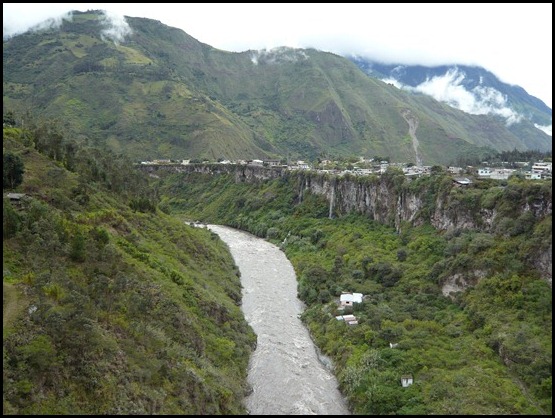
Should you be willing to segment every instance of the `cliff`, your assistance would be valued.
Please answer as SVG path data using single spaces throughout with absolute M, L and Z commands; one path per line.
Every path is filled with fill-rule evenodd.
M 416 179 L 410 180 L 397 173 L 363 177 L 348 176 L 340 177 L 308 171 L 289 171 L 283 168 L 271 168 L 248 165 L 193 164 L 189 165 L 143 165 L 139 168 L 154 177 L 170 173 L 230 174 L 234 176 L 236 182 L 253 182 L 270 180 L 285 177 L 295 182 L 300 200 L 306 192 L 324 196 L 330 204 L 330 214 L 340 215 L 353 212 L 364 214 L 377 221 L 395 227 L 399 230 L 405 221 L 413 225 L 429 223 L 439 230 L 462 229 L 474 229 L 483 232 L 491 232 L 501 217 L 508 215 L 507 208 L 497 207 L 506 199 L 513 200 L 510 212 L 511 217 L 528 213 L 535 218 L 542 218 L 552 214 L 552 197 L 550 188 L 542 188 L 532 193 L 525 188 L 496 187 L 497 192 L 493 202 L 489 200 L 485 208 L 483 204 L 485 190 L 470 187 L 466 189 L 457 187 L 449 177 Z
M 328 201 L 330 218 L 351 213 L 359 213 L 379 222 L 394 227 L 400 232 L 406 223 L 416 226 L 429 223 L 440 231 L 472 230 L 488 233 L 494 233 L 499 237 L 518 233 L 520 229 L 525 228 L 552 214 L 552 196 L 551 185 L 546 182 L 511 182 L 503 186 L 496 183 L 459 186 L 446 173 L 415 179 L 408 179 L 400 172 L 389 172 L 379 176 L 332 176 L 311 171 L 290 171 L 285 169 L 246 165 L 193 164 L 189 165 L 144 165 L 139 168 L 155 178 L 170 173 L 200 173 L 209 175 L 222 174 L 232 175 L 237 183 L 251 183 L 284 178 L 295 188 L 298 203 L 309 193 L 322 196 Z M 552 260 L 551 243 L 539 243 L 535 259 L 530 261 L 551 284 L 552 275 Z

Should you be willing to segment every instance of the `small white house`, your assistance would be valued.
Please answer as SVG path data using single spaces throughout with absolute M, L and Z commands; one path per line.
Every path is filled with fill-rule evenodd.
M 525 172 L 525 178 L 531 180 L 541 180 L 541 173 L 529 172 Z
M 492 179 L 500 180 L 504 180 L 508 179 L 510 175 L 514 173 L 515 169 L 509 169 L 500 168 L 492 170 L 490 177 Z
M 405 375 L 401 377 L 401 381 L 402 387 L 407 387 L 413 384 L 413 379 L 412 375 Z
M 552 172 L 552 163 L 550 162 L 537 162 L 532 165 L 532 171 L 535 172 Z
M 461 167 L 455 167 L 449 166 L 448 168 L 447 166 L 447 171 L 452 174 L 459 175 L 463 172 L 463 168 Z
M 6 197 L 11 201 L 13 202 L 17 202 L 21 201 L 25 196 L 26 198 L 26 194 L 22 193 L 7 193 Z
M 457 177 L 453 178 L 453 182 L 454 182 L 456 186 L 469 186 L 472 184 L 472 180 L 469 179 L 465 177 Z
M 340 316 L 336 316 L 336 319 L 342 321 L 343 321 L 348 325 L 357 325 L 358 323 L 358 322 L 357 318 L 353 315 L 342 315 Z
M 363 294 L 361 293 L 348 293 L 346 292 L 341 294 L 340 299 L 340 305 L 343 307 L 347 306 L 351 306 L 355 303 L 362 303 Z
M 276 160 L 274 159 L 272 160 L 264 160 L 264 165 L 266 165 L 270 167 L 276 167 L 280 165 L 280 160 Z
M 492 173 L 492 171 L 488 168 L 482 168 L 478 169 L 478 176 L 483 177 L 490 177 Z

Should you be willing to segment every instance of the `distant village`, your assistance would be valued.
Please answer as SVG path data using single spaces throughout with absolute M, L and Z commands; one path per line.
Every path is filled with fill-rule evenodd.
M 324 174 L 336 175 L 340 177 L 346 175 L 358 176 L 377 175 L 385 173 L 389 168 L 395 168 L 401 170 L 408 178 L 414 178 L 432 174 L 439 167 L 453 175 L 455 182 L 461 185 L 467 185 L 472 183 L 471 179 L 463 176 L 468 175 L 483 179 L 506 180 L 514 174 L 530 180 L 537 180 L 552 179 L 552 162 L 518 162 L 512 163 L 504 162 L 499 164 L 491 165 L 487 162 L 483 162 L 479 167 L 470 166 L 462 167 L 446 166 L 448 167 L 415 165 L 411 163 L 393 163 L 383 160 L 366 159 L 361 156 L 355 164 L 342 161 L 320 160 L 315 163 L 310 163 L 300 160 L 290 163 L 286 163 L 282 160 L 273 159 L 265 160 L 256 159 L 248 160 L 229 160 L 221 159 L 217 161 L 201 160 L 182 160 L 178 161 L 167 159 L 158 159 L 150 161 L 142 161 L 141 165 L 179 165 L 202 164 L 220 164 L 253 166 L 291 170 L 309 170 Z

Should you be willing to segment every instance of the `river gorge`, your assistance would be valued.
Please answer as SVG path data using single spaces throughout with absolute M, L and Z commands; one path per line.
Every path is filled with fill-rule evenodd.
M 253 392 L 244 400 L 250 415 L 344 415 L 349 414 L 346 404 L 337 388 L 337 381 L 329 369 L 330 361 L 318 353 L 307 330 L 299 318 L 304 306 L 297 296 L 297 283 L 294 269 L 283 253 L 275 245 L 247 233 L 226 227 L 210 225 L 209 229 L 218 234 L 227 245 L 241 273 L 241 282 L 243 289 L 242 309 L 246 319 L 257 335 L 257 347 L 250 360 L 248 380 Z

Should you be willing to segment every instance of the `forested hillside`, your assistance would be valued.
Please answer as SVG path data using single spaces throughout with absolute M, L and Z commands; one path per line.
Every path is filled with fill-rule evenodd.
M 552 239 L 551 209 L 544 216 L 535 217 L 531 209 L 539 196 L 548 209 L 552 201 L 551 182 L 531 182 L 516 178 L 504 183 L 484 181 L 467 190 L 456 187 L 445 172 L 409 182 L 402 173 L 387 172 L 384 179 L 348 180 L 354 183 L 376 182 L 376 187 L 390 187 L 389 193 L 412 191 L 427 196 L 419 215 L 427 220 L 439 195 L 448 195 L 454 217 L 458 208 L 472 211 L 477 218 L 486 210 L 499 213 L 490 230 L 475 228 L 434 229 L 427 223 L 416 226 L 404 221 L 397 229 L 360 214 L 335 212 L 324 196 L 311 193 L 305 187 L 311 174 L 293 173 L 271 180 L 237 178 L 233 175 L 208 173 L 169 174 L 159 180 L 160 209 L 187 217 L 241 228 L 280 245 L 294 265 L 298 278 L 298 295 L 308 306 L 303 317 L 320 349 L 334 359 L 341 389 L 356 414 L 550 414 L 552 406 L 552 304 L 551 277 L 540 267 L 541 255 L 551 253 Z M 338 310 L 338 299 L 342 291 L 364 293 L 363 303 L 342 312 Z M 350 312 L 358 318 L 358 325 L 350 326 L 334 317 Z M 403 389 L 400 378 L 412 374 L 415 384 Z M 383 219 L 394 219 L 386 214 L 391 208 L 382 204 Z
M 246 392 L 246 366 L 256 339 L 241 315 L 239 273 L 223 244 L 207 230 L 188 227 L 182 220 L 199 219 L 241 228 L 279 244 L 297 269 L 299 296 L 308 306 L 303 317 L 321 351 L 334 358 L 339 385 L 355 414 L 551 414 L 552 320 L 551 269 L 545 266 L 552 248 L 551 181 L 528 181 L 515 177 L 506 182 L 478 181 L 472 189 L 457 188 L 444 171 L 410 181 L 394 170 L 378 177 L 342 179 L 337 190 L 378 186 L 384 194 L 424 196 L 414 221 L 395 224 L 386 199 L 380 203 L 383 223 L 345 209 L 356 200 L 334 209 L 324 195 L 315 194 L 319 180 L 311 174 L 292 173 L 270 180 L 211 173 L 163 174 L 150 180 L 121 156 L 67 138 L 58 124 L 48 123 L 21 130 L 10 116 L 4 119 L 3 282 L 4 414 L 69 414 L 132 413 L 237 414 L 245 412 L 241 402 Z M 446 217 L 464 215 L 476 220 L 474 228 L 434 229 L 427 221 L 439 201 L 446 203 Z M 337 299 L 343 291 L 364 293 L 363 303 L 339 312 Z M 350 326 L 335 317 L 347 313 L 355 314 L 359 324 Z M 400 377 L 412 375 L 415 384 L 403 389 Z M 486 213 L 495 213 L 487 225 L 477 221 Z
M 4 183 L 3 218 L 3 414 L 245 414 L 242 400 L 247 390 L 246 371 L 249 355 L 257 340 L 240 312 L 241 290 L 238 271 L 229 253 L 217 236 L 206 230 L 192 228 L 156 209 L 157 197 L 150 192 L 146 177 L 120 156 L 75 142 L 65 136 L 56 124 L 44 124 L 25 130 L 13 126 L 13 120 L 5 118 L 3 134 Z

